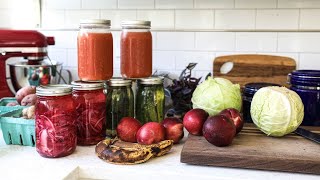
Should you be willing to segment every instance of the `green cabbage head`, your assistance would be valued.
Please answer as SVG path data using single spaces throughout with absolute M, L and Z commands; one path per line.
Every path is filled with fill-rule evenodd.
M 297 93 L 291 90 L 284 87 L 265 87 L 258 90 L 253 97 L 251 104 L 250 111 L 251 116 L 254 123 L 259 129 L 269 136 L 280 137 L 295 131 L 302 122 L 304 115 L 304 106 L 301 99 Z
M 239 84 L 234 84 L 230 81 L 226 79 L 222 78 L 215 78 L 209 77 L 209 78 L 199 85 L 198 85 L 193 94 L 192 98 L 193 108 L 199 108 L 204 110 L 209 113 L 210 116 L 216 115 L 221 111 L 228 108 L 234 108 L 240 111 L 242 106 L 242 101 L 240 88 Z

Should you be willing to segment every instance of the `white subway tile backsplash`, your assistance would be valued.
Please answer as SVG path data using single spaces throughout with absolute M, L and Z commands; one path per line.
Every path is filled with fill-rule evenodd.
M 258 52 L 257 54 L 269 55 L 280 56 L 289 57 L 295 60 L 296 62 L 296 66 L 298 66 L 299 58 L 299 53 L 291 53 L 275 52 Z
M 100 14 L 99 11 L 89 10 L 67 10 L 65 13 L 65 27 L 68 28 L 78 28 L 81 21 L 81 20 L 90 19 L 98 19 L 100 18 Z
M 43 4 L 46 9 L 81 9 L 81 0 L 43 0 Z
M 153 69 L 156 70 L 175 70 L 176 68 L 175 54 L 177 54 L 173 51 L 153 51 Z
M 216 10 L 215 13 L 215 29 L 254 29 L 255 27 L 255 10 L 233 10 L 229 9 L 231 10 Z
M 182 70 L 190 63 L 197 63 L 196 68 L 195 66 L 194 70 L 198 70 L 211 71 L 212 69 L 212 58 L 209 57 L 209 53 L 207 52 L 177 52 L 176 57 L 176 70 Z
M 228 8 L 234 8 L 234 0 L 194 0 L 195 4 L 195 8 L 203 9 L 207 9 L 211 8 L 211 9 Z
M 193 7 L 193 0 L 155 0 L 155 8 L 160 9 L 192 9 Z
M 49 46 L 48 51 L 48 55 L 51 60 L 56 61 L 62 63 L 63 66 L 67 66 L 68 62 L 67 53 L 67 49 L 62 49 L 56 48 L 53 46 Z
M 176 10 L 175 15 L 175 28 L 178 29 L 213 29 L 214 19 L 214 15 L 213 10 Z
M 272 10 L 259 9 L 257 10 L 256 25 L 256 29 L 298 29 L 299 19 L 299 10 L 294 9 L 288 9 L 290 10 L 285 9 L 281 9 L 277 10 L 276 9 Z
M 157 29 L 174 29 L 174 10 L 138 10 L 137 13 L 137 19 L 150 20 L 151 22 L 151 27 Z
M 64 28 L 65 24 L 65 10 L 47 10 L 42 12 L 42 28 Z
M 198 50 L 215 51 L 234 51 L 235 49 L 235 33 L 231 32 L 196 32 L 195 48 Z
M 121 27 L 121 22 L 125 20 L 136 20 L 137 18 L 136 14 L 137 14 L 136 10 L 101 10 L 100 14 L 100 18 L 103 19 L 107 19 L 111 20 L 111 28 L 114 29 L 120 29 Z
M 302 9 L 300 12 L 300 29 L 320 29 L 320 9 Z
M 8 9 L 15 8 L 15 6 L 17 3 L 17 1 L 7 0 L 0 0 L 0 8 L 3 9 Z
M 53 47 L 61 49 L 64 48 L 68 49 L 73 48 L 77 48 L 77 37 L 78 31 L 42 31 L 40 32 L 47 36 L 53 36 L 55 39 L 55 44 Z
M 120 70 L 120 57 L 116 57 L 115 59 L 114 57 L 113 64 L 113 69 Z
M 277 0 L 235 0 L 235 8 L 276 8 L 277 6 Z
M 268 52 L 276 52 L 277 48 L 277 33 L 259 33 L 261 32 L 254 33 L 247 32 L 249 33 L 245 33 L 238 32 L 240 33 L 236 33 L 236 51 L 245 51 Z
M 3 28 L 8 28 L 12 27 L 13 23 L 12 25 L 11 14 L 11 10 L 7 9 L 1 9 L 0 12 L 0 27 Z
M 194 43 L 195 33 L 193 32 L 157 32 L 156 37 L 156 49 L 159 50 L 193 50 L 194 48 Z
M 113 52 L 114 58 L 119 57 L 120 57 L 120 38 L 121 32 L 117 31 L 112 31 L 113 41 L 113 50 L 114 50 Z
M 320 1 L 318 0 L 278 0 L 278 8 L 320 8 Z
M 320 33 L 305 33 L 301 32 L 303 33 L 279 33 L 278 38 L 278 52 L 305 52 L 316 53 L 320 52 L 320 48 L 319 44 L 320 40 Z
M 117 7 L 117 0 L 82 0 L 82 9 L 116 9 Z
M 315 54 L 301 53 L 300 55 L 299 68 L 297 69 L 305 69 L 320 70 L 320 63 L 319 58 L 320 60 L 320 54 Z
M 118 8 L 121 9 L 153 9 L 154 7 L 154 0 L 118 0 Z
M 68 60 L 67 65 L 69 67 L 77 67 L 78 65 L 78 56 L 77 49 L 67 49 L 67 56 Z

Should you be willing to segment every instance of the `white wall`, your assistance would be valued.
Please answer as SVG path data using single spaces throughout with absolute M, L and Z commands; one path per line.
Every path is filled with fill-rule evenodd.
M 81 19 L 98 18 L 111 19 L 114 39 L 114 52 L 115 76 L 119 76 L 119 46 L 120 24 L 121 20 L 138 19 L 152 20 L 153 44 L 153 64 L 155 70 L 168 71 L 177 74 L 190 62 L 199 62 L 195 70 L 198 77 L 212 71 L 212 63 L 214 58 L 221 55 L 250 53 L 280 55 L 292 57 L 296 60 L 299 69 L 320 69 L 320 0 L 66 0 L 43 0 L 42 18 L 43 34 L 55 36 L 57 45 L 49 48 L 49 54 L 51 58 L 64 63 L 65 67 L 72 70 L 77 75 L 77 57 L 76 40 L 78 24 Z

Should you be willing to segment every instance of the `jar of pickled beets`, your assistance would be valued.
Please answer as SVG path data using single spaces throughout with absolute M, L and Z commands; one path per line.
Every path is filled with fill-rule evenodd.
M 105 96 L 103 92 L 104 85 L 103 82 L 94 82 L 72 81 L 73 89 L 72 95 L 75 103 L 76 109 L 77 118 L 76 122 L 77 126 L 77 135 L 78 145 L 92 145 L 96 144 L 100 141 L 105 138 L 106 120 L 106 113 L 105 102 L 106 104 Z
M 120 62 L 121 74 L 123 78 L 143 78 L 151 76 L 152 72 L 152 35 L 150 31 L 151 21 L 123 21 L 122 24 L 122 29 L 120 45 Z
M 113 75 L 113 39 L 112 35 L 110 31 L 110 20 L 92 19 L 94 20 L 85 20 L 80 23 L 80 29 L 78 35 L 78 39 L 77 43 L 78 49 L 78 75 L 81 80 L 86 81 L 109 80 Z
M 54 158 L 66 156 L 71 154 L 75 151 L 77 142 L 76 129 L 76 124 L 75 105 L 71 95 L 72 91 L 72 87 L 67 85 L 50 85 L 48 86 L 40 86 L 36 88 L 37 99 L 35 116 L 36 124 L 35 130 L 36 132 L 36 149 L 39 154 L 44 157 Z

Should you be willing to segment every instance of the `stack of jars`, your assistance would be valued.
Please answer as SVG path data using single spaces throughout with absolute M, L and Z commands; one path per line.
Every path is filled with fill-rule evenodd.
M 120 120 L 124 117 L 135 117 L 143 123 L 151 121 L 155 121 L 160 122 L 163 118 L 164 101 L 163 78 L 151 77 L 152 73 L 152 36 L 150 31 L 151 21 L 126 21 L 122 23 L 122 29 L 120 46 L 121 50 L 121 72 L 122 78 L 112 78 L 113 74 L 113 38 L 110 30 L 111 20 L 89 20 L 81 22 L 78 37 L 78 75 L 81 81 L 75 81 L 70 85 L 52 85 L 44 87 L 37 87 L 37 93 L 38 99 L 36 107 L 36 147 L 39 154 L 45 157 L 60 157 L 68 155 L 75 151 L 76 145 L 93 145 L 104 139 L 106 135 L 113 137 L 116 136 L 116 128 Z M 137 88 L 132 88 L 132 84 L 137 84 Z

